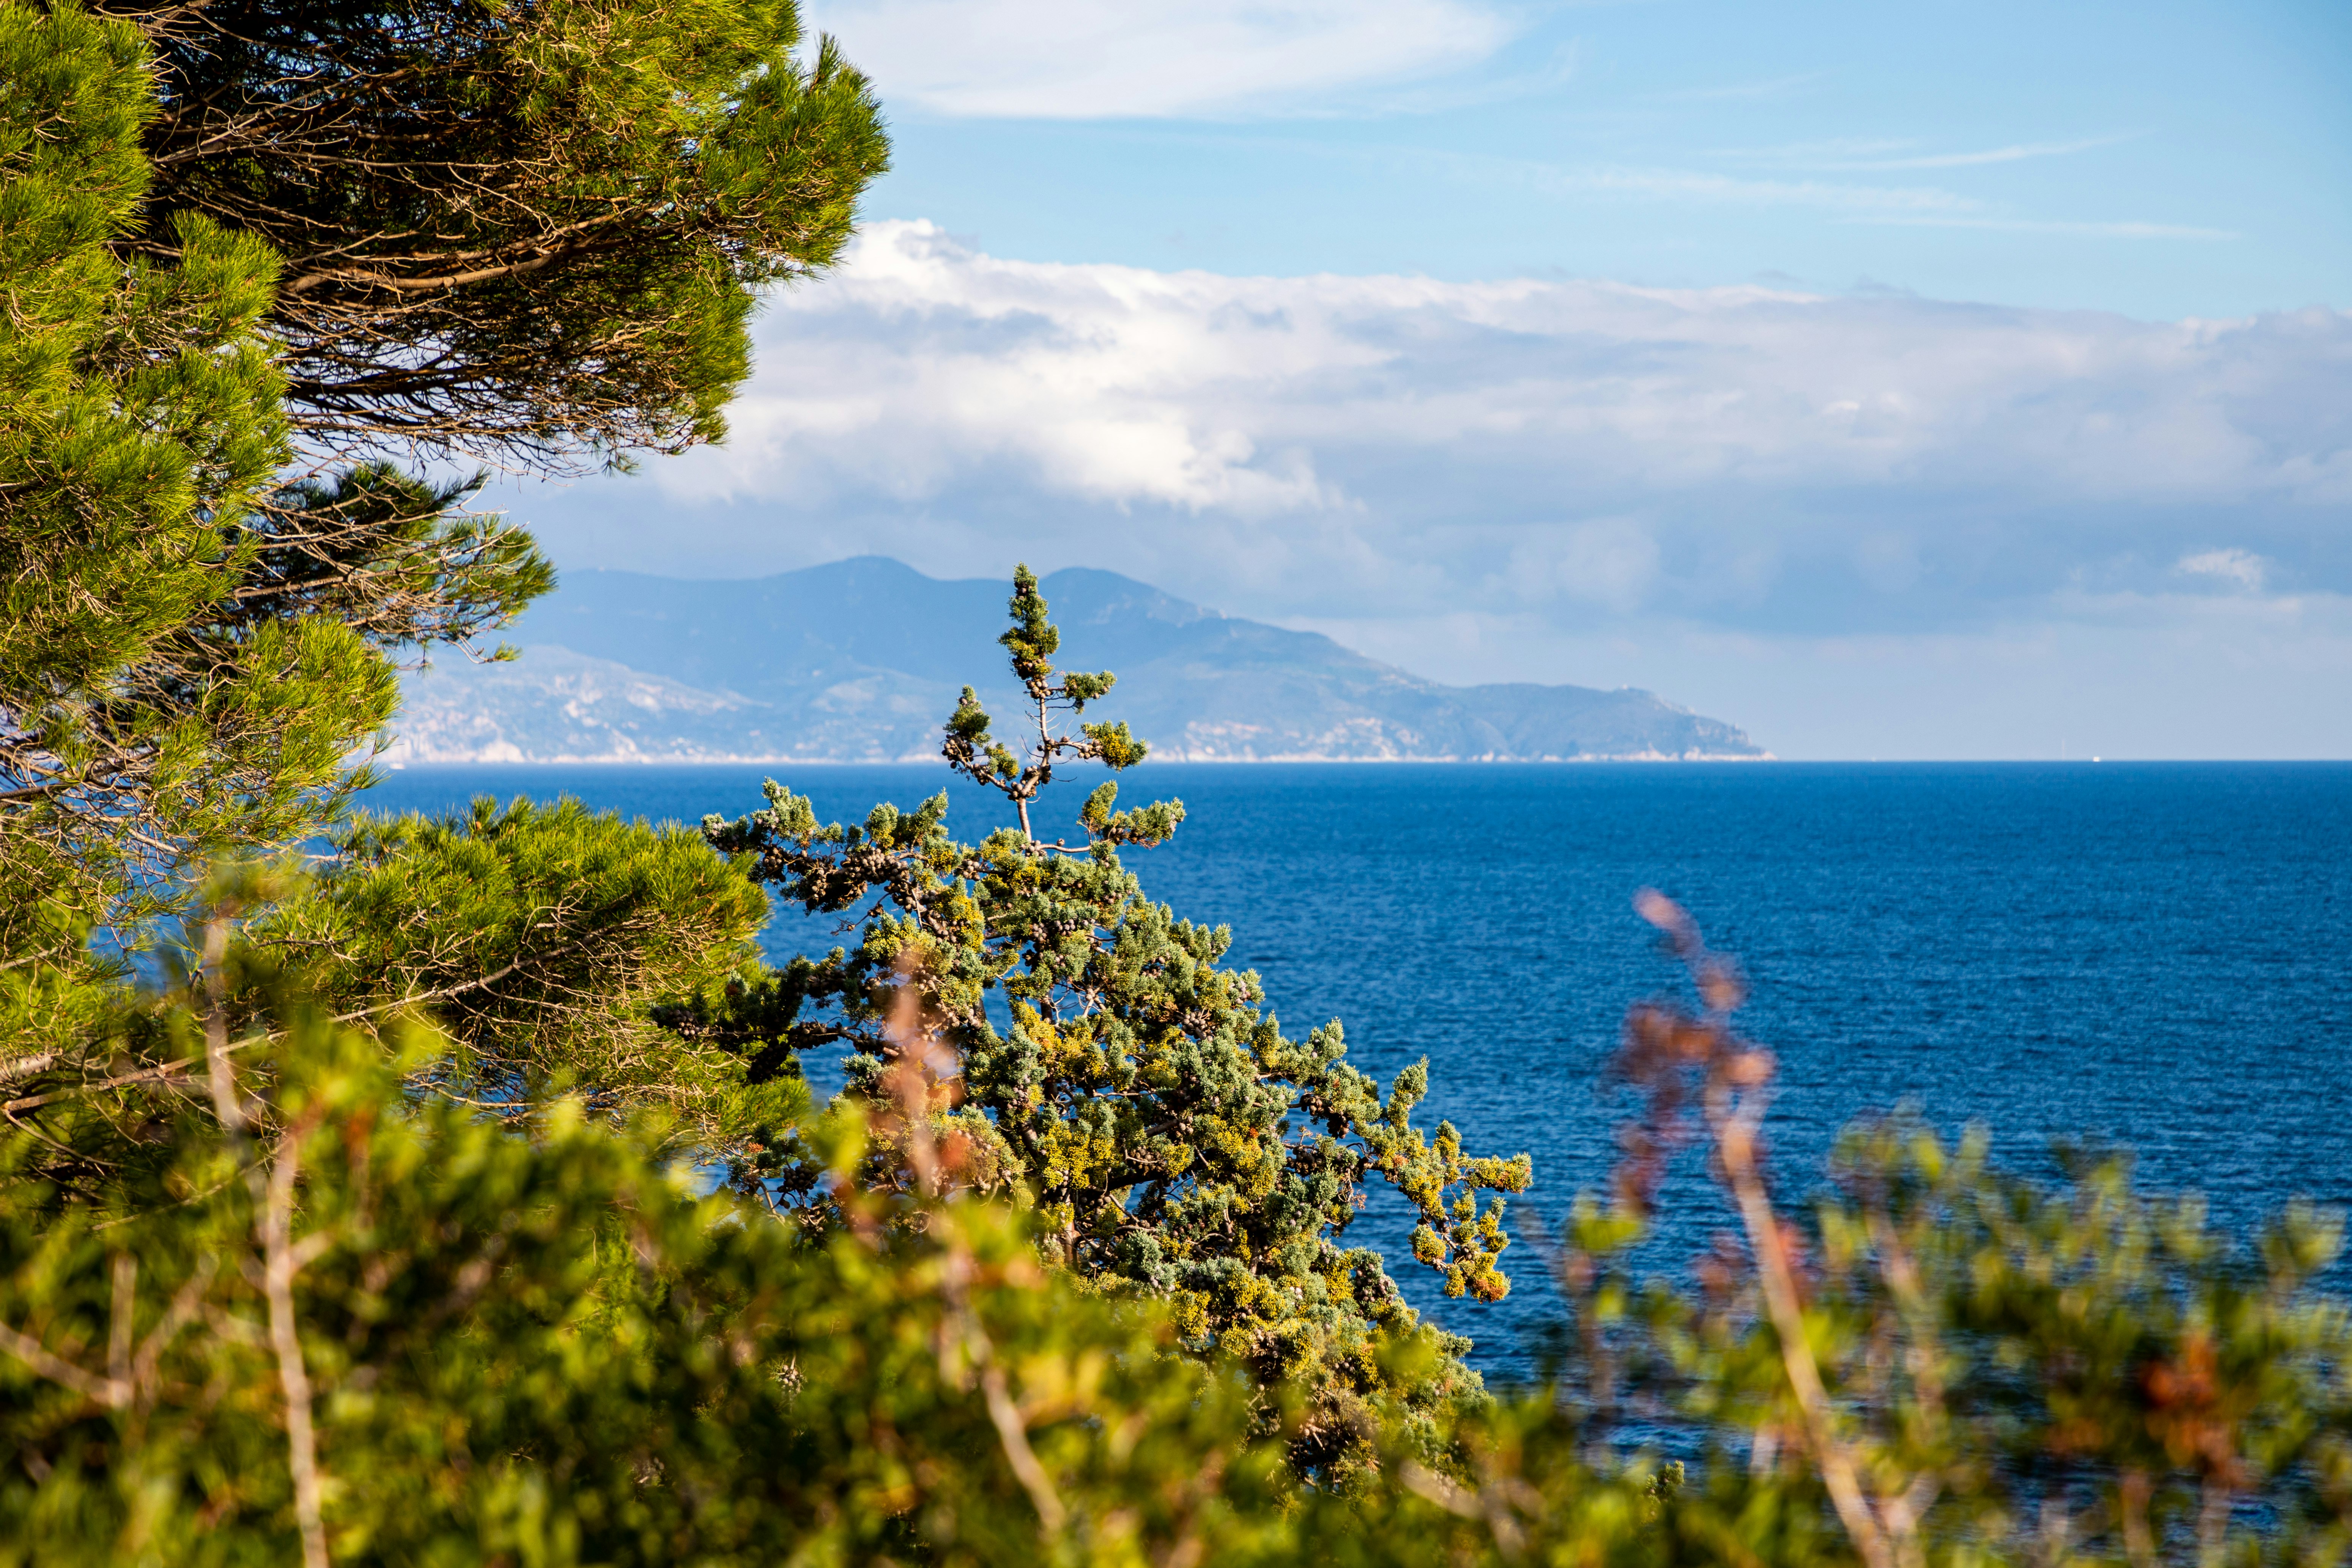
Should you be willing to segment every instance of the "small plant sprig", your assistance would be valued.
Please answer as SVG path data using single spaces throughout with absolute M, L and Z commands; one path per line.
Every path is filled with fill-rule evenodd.
M 942 754 L 955 770 L 1004 795 L 1015 806 L 1022 835 L 1034 848 L 1067 850 L 1076 847 L 1038 840 L 1033 829 L 1029 805 L 1051 781 L 1059 762 L 1099 761 L 1116 772 L 1141 763 L 1149 752 L 1145 742 L 1132 735 L 1126 722 L 1079 722 L 1076 736 L 1058 727 L 1055 715 L 1065 710 L 1075 718 L 1112 689 L 1117 678 L 1111 672 L 1066 673 L 1057 681 L 1051 658 L 1059 648 L 1059 630 L 1052 624 L 1034 574 L 1024 564 L 1017 566 L 1009 608 L 1013 623 L 999 638 L 1026 691 L 1036 737 L 1023 756 L 992 736 L 992 721 L 971 687 L 964 686 L 958 707 L 947 722 Z M 1127 812 L 1113 812 L 1118 784 L 1108 780 L 1090 795 L 1078 817 L 1088 837 L 1087 849 L 1099 844 L 1151 847 L 1169 839 L 1184 815 L 1181 801 L 1160 802 Z

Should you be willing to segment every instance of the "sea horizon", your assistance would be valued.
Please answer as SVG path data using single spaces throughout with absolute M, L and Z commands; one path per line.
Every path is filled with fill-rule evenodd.
M 2206 1194 L 2218 1220 L 2241 1231 L 2294 1197 L 2352 1206 L 2352 762 L 2015 760 L 1784 762 L 1775 767 L 1576 768 L 1544 763 L 1203 763 L 1119 774 L 1122 804 L 1177 795 L 1189 815 L 1170 846 L 1121 854 L 1148 898 L 1234 935 L 1228 963 L 1257 972 L 1286 1034 L 1341 1019 L 1353 1062 L 1383 1080 L 1423 1055 L 1432 1062 L 1426 1123 L 1454 1120 L 1473 1152 L 1534 1155 L 1537 1184 L 1522 1204 L 1554 1227 L 1575 1194 L 1605 1180 L 1626 1106 L 1607 1078 L 1626 1007 L 1681 984 L 1631 900 L 1654 886 L 1682 901 L 1754 985 L 1742 1026 L 1781 1060 L 1781 1090 L 1767 1131 L 1792 1193 L 1820 1184 L 1840 1127 L 1906 1104 L 1948 1136 L 1982 1123 L 2005 1158 L 2054 1178 L 2060 1142 L 2130 1148 L 2149 1186 Z M 822 764 L 410 764 L 357 799 L 361 810 L 457 810 L 475 795 L 574 796 L 599 809 L 685 824 L 757 810 L 769 775 L 813 799 L 820 820 L 861 821 L 877 800 L 950 793 L 949 832 L 971 841 L 1007 820 L 1002 804 L 931 763 Z M 1497 1308 L 1465 1306 L 1400 1261 L 1409 1300 L 1478 1345 L 1476 1363 L 1503 1378 L 1524 1374 L 1551 1291 L 1528 1251 L 1513 1251 L 1518 1290 Z M 1695 1164 L 1672 1184 L 1654 1262 L 1678 1268 L 1723 1217 Z M 764 937 L 772 961 L 845 941 L 834 923 L 778 914 Z M 1399 1261 L 1409 1256 L 1396 1203 L 1379 1193 L 1349 1234 Z M 1049 838 L 1103 775 L 1066 767 L 1034 810 Z M 839 1082 L 835 1062 L 806 1064 L 821 1091 Z

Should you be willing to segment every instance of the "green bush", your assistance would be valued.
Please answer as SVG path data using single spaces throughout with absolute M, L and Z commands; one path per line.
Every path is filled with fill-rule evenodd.
M 220 1030 L 205 1071 L 224 1074 L 209 1108 L 145 1084 L 105 1092 L 143 1101 L 159 1159 L 149 1187 L 62 1210 L 25 1163 L 33 1136 L 15 1135 L 0 1198 L 0 1562 L 854 1563 L 908 1552 L 938 1563 L 1150 1563 L 1214 1545 L 1218 1561 L 1283 1533 L 1272 1487 L 1280 1458 L 1248 1443 L 1250 1389 L 1166 1353 L 1166 1321 L 1147 1309 L 1112 1310 L 1044 1270 L 1012 1213 L 971 1197 L 852 1202 L 850 1226 L 813 1240 L 721 1194 L 694 1197 L 688 1171 L 656 1155 L 660 1130 L 614 1131 L 559 1100 L 522 1129 L 404 1089 L 448 1043 L 415 1024 L 382 1037 L 337 1026 L 292 999 L 266 1049 L 230 1052 Z M 163 1008 L 163 1027 L 194 1037 L 205 1022 L 184 1000 Z

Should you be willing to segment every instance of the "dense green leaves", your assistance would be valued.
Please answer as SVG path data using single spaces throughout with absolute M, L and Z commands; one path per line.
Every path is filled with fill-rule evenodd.
M 764 1056 L 761 1039 L 712 1026 L 760 977 L 752 938 L 768 915 L 766 896 L 688 830 L 628 822 L 566 799 L 546 808 L 520 798 L 502 808 L 486 796 L 463 818 L 361 818 L 340 835 L 320 876 L 256 933 L 299 965 L 310 994 L 341 1015 L 367 1021 L 431 1011 L 453 1044 L 416 1082 L 480 1105 L 526 1114 L 554 1093 L 572 1089 L 597 1110 L 660 1108 L 709 1155 L 771 1136 L 806 1106 L 795 1060 Z
M 169 259 L 121 261 L 110 247 L 133 226 L 149 175 L 136 141 L 152 109 L 136 30 L 63 8 L 45 13 L 14 2 L 0 5 L 0 1052 L 15 1065 L 55 1054 L 45 1029 L 89 1012 L 91 962 L 79 939 L 97 923 L 133 924 L 170 906 L 184 856 L 284 842 L 314 826 L 348 781 L 347 757 L 389 717 L 396 694 L 393 675 L 347 626 L 315 615 L 239 623 L 228 615 L 259 551 L 248 519 L 289 449 L 278 372 L 263 329 L 278 264 L 266 245 L 191 211 L 172 219 Z
M 133 255 L 173 254 L 177 216 L 194 212 L 265 239 L 286 258 L 286 279 L 272 310 L 297 425 L 310 442 L 361 458 L 396 445 L 557 468 L 648 447 L 669 450 L 720 435 L 722 405 L 749 370 L 747 326 L 760 290 L 824 268 L 849 237 L 857 195 L 887 162 L 881 121 L 866 82 L 825 39 L 808 48 L 792 0 L 426 0 L 386 5 L 240 0 L 183 9 L 121 6 L 148 30 L 160 57 L 161 101 L 146 138 L 160 170 L 144 223 L 123 245 Z
M 522 1127 L 403 1087 L 436 1078 L 449 1042 L 422 1026 L 351 1031 L 271 979 L 272 950 L 205 942 L 206 968 L 122 1024 L 121 1042 L 176 1041 L 184 1074 L 87 1088 L 70 1098 L 148 1154 L 103 1187 L 58 1188 L 43 1133 L 14 1131 L 0 1152 L 0 1561 L 292 1562 L 313 1519 L 320 1562 L 1078 1563 L 1673 1564 L 2336 1563 L 2352 1536 L 2352 1317 L 2311 1282 L 2336 1252 L 2335 1227 L 2294 1210 L 2243 1256 L 2210 1232 L 2197 1205 L 2136 1195 L 2116 1160 L 2091 1161 L 2057 1186 L 2025 1181 L 1901 1118 L 1856 1127 L 1809 1213 L 1781 1214 L 1700 1264 L 1696 1289 L 1636 1284 L 1623 1268 L 1654 1135 L 1683 1130 L 1711 1141 L 1736 1224 L 1746 1225 L 1738 1096 L 1767 1087 L 1756 1053 L 1709 1015 L 1637 1009 L 1625 1068 L 1652 1093 L 1615 1215 L 1587 1205 L 1561 1260 L 1578 1328 L 1559 1389 L 1364 1424 L 1342 1489 L 1287 1479 L 1329 1410 L 1328 1391 L 1185 1357 L 1186 1311 L 1146 1293 L 1109 1300 L 1039 1258 L 1037 1217 L 984 1197 L 926 1072 L 952 1065 L 902 991 L 866 1100 L 810 1125 L 834 1195 L 821 1225 L 782 1223 L 724 1194 L 698 1198 L 645 1140 L 552 1103 Z M 1842 1521 L 1831 1472 L 1843 1468 L 1880 1531 L 1868 1547 Z M 275 1029 L 234 1037 L 213 999 L 242 994 Z M 1783 1337 L 1769 1279 L 1777 1268 L 1797 1283 L 1798 1333 Z M 1401 1382 L 1431 1348 L 1385 1346 Z M 1640 1451 L 1661 1436 L 1685 1448 L 1689 1467 Z M 911 1181 L 867 1181 L 874 1148 Z
M 121 6 L 120 17 L 0 2 L 0 1064 L 52 1063 L 38 1029 L 102 1011 L 83 936 L 99 926 L 135 951 L 184 897 L 197 861 L 291 846 L 335 817 L 398 698 L 393 660 L 472 641 L 552 583 L 527 533 L 461 511 L 473 483 L 427 484 L 389 465 L 392 455 L 489 453 L 542 467 L 709 439 L 748 364 L 746 326 L 759 289 L 824 268 L 838 253 L 886 145 L 866 85 L 825 42 L 808 53 L 788 0 L 698 0 L 698 4 Z
M 772 782 L 765 810 L 705 829 L 721 851 L 753 858 L 757 876 L 809 912 L 830 913 L 873 905 L 857 946 L 795 971 L 796 998 L 820 1005 L 787 1026 L 806 1043 L 845 1037 L 865 1048 L 850 1061 L 850 1099 L 872 1099 L 889 1048 L 883 1027 L 901 986 L 912 986 L 961 1060 L 960 1108 L 943 1120 L 969 1142 L 971 1180 L 1034 1208 L 1045 1259 L 1103 1289 L 1167 1300 L 1190 1348 L 1244 1363 L 1267 1385 L 1295 1379 L 1318 1401 L 1295 1446 L 1307 1471 L 1335 1477 L 1361 1468 L 1381 1420 L 1429 1423 L 1477 1384 L 1454 1358 L 1466 1344 L 1423 1328 L 1375 1253 L 1339 1245 L 1370 1180 L 1388 1182 L 1415 1207 L 1414 1258 L 1443 1276 L 1449 1294 L 1502 1297 L 1500 1199 L 1479 1205 L 1480 1191 L 1517 1192 L 1530 1180 L 1528 1160 L 1472 1157 L 1450 1124 L 1427 1136 L 1410 1119 L 1427 1089 L 1426 1065 L 1407 1068 L 1386 1092 L 1347 1063 L 1338 1023 L 1293 1041 L 1266 1011 L 1256 975 L 1221 967 L 1230 933 L 1192 924 L 1145 898 L 1117 850 L 1167 838 L 1182 816 L 1177 802 L 1115 813 L 1115 786 L 1096 790 L 1080 814 L 1081 841 L 1041 841 L 1027 830 L 1029 805 L 1064 760 L 1129 766 L 1143 751 L 1119 725 L 1092 725 L 1076 739 L 1054 725 L 1110 688 L 1108 675 L 1054 679 L 1058 635 L 1026 569 L 1017 576 L 1005 646 L 1033 702 L 1025 756 L 995 742 L 970 693 L 946 728 L 949 760 L 1019 806 L 1024 825 L 970 846 L 947 834 L 944 794 L 910 815 L 884 804 L 861 826 L 821 826 L 808 802 Z M 812 1179 L 806 1142 L 787 1143 L 738 1167 L 748 1187 L 821 1214 L 834 1195 Z M 888 1151 L 875 1152 L 866 1184 L 896 1183 Z
M 1245 1390 L 1158 1352 L 1152 1314 L 1112 1311 L 1050 1281 L 1002 1209 L 971 1201 L 931 1205 L 921 1227 L 883 1223 L 879 1213 L 813 1246 L 722 1197 L 693 1198 L 676 1172 L 559 1103 L 520 1137 L 445 1101 L 417 1103 L 399 1088 L 443 1047 L 426 1030 L 403 1030 L 393 1049 L 285 1005 L 288 1031 L 238 1070 L 238 1089 L 261 1113 L 250 1138 L 163 1096 L 160 1191 L 179 1200 L 55 1211 L 36 1181 L 0 1187 L 0 1563 L 290 1563 L 302 1554 L 301 1470 L 314 1472 L 320 1542 L 331 1561 L 570 1563 L 861 1563 L 908 1552 L 939 1563 L 1141 1564 L 1281 1535 L 1269 1456 L 1247 1448 Z M 985 1385 L 1004 1389 L 1042 1493 L 1020 1479 Z M 299 1398 L 310 1415 L 307 1441 L 289 1417 Z M 1058 1517 L 1041 1531 L 1038 1496 Z

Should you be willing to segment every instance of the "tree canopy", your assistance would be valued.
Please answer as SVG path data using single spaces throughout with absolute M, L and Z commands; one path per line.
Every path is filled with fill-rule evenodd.
M 928 1205 L 926 1226 L 870 1223 L 811 1247 L 785 1227 L 746 1220 L 727 1196 L 696 1199 L 645 1144 L 560 1107 L 520 1136 L 446 1100 L 419 1103 L 402 1088 L 448 1044 L 416 1025 L 384 1037 L 341 1029 L 289 997 L 269 1049 L 222 1058 L 223 1099 L 194 1104 L 152 1082 L 103 1092 L 155 1118 L 152 1176 L 60 1213 L 20 1162 L 31 1141 L 8 1139 L 0 1185 L 0 1563 L 57 1564 L 421 1562 L 488 1564 L 856 1563 L 898 1556 L 950 1563 L 1151 1564 L 1187 1542 L 1240 1553 L 1281 1539 L 1274 1458 L 1248 1452 L 1245 1388 L 1160 1353 L 1150 1318 L 1116 1312 L 1046 1279 L 1009 1214 L 990 1204 Z M 1015 1436 L 1001 1426 L 1011 1387 L 1022 1402 Z
M 163 8 L 134 1 L 100 7 L 136 20 L 156 52 L 157 102 L 142 138 L 155 175 L 138 223 L 113 241 L 121 254 L 169 262 L 180 254 L 183 215 L 197 215 L 271 246 L 284 268 L 268 311 L 292 425 L 307 447 L 346 455 L 421 451 L 559 468 L 717 438 L 723 405 L 749 370 L 747 327 L 761 289 L 824 269 L 849 238 L 858 195 L 887 165 L 887 139 L 869 86 L 827 38 L 808 51 L 794 0 L 443 0 L 368 5 L 260 0 Z
M 1374 1251 L 1339 1245 L 1372 1181 L 1388 1183 L 1414 1207 L 1413 1257 L 1444 1278 L 1448 1294 L 1501 1299 L 1502 1205 L 1477 1194 L 1524 1190 L 1529 1160 L 1469 1155 L 1450 1123 L 1426 1135 L 1411 1120 L 1428 1086 L 1425 1061 L 1402 1071 L 1386 1092 L 1347 1062 L 1339 1023 L 1291 1040 L 1268 1012 L 1257 975 L 1220 967 L 1232 938 L 1148 900 L 1118 851 L 1163 842 L 1183 818 L 1181 802 L 1115 811 L 1116 782 L 1097 786 L 1076 816 L 1077 840 L 1035 836 L 1030 810 L 1058 766 L 1092 761 L 1123 771 L 1147 755 L 1125 724 L 1083 720 L 1115 682 L 1109 673 L 1055 675 L 1058 632 L 1027 568 L 1017 571 L 1004 646 L 1030 700 L 1018 752 L 997 739 L 970 687 L 946 727 L 945 754 L 956 768 L 1013 801 L 1021 824 L 969 845 L 948 835 L 944 792 L 911 813 L 880 804 L 862 826 L 820 825 L 808 800 L 771 781 L 764 810 L 705 828 L 714 847 L 754 859 L 754 875 L 811 915 L 867 910 L 856 947 L 793 964 L 777 984 L 793 1005 L 783 1028 L 793 1042 L 850 1041 L 850 1096 L 871 1099 L 886 1062 L 884 1029 L 902 988 L 912 988 L 961 1066 L 946 1121 L 967 1150 L 967 1179 L 1033 1206 L 1045 1258 L 1104 1289 L 1165 1300 L 1190 1347 L 1247 1363 L 1269 1385 L 1289 1378 L 1314 1391 L 1316 1414 L 1294 1436 L 1302 1465 L 1316 1473 L 1360 1462 L 1381 1418 L 1428 1417 L 1440 1403 L 1474 1393 L 1477 1381 L 1455 1359 L 1468 1342 L 1423 1329 Z M 746 1184 L 824 1225 L 835 1198 L 805 1140 L 792 1139 L 738 1167 Z M 863 1180 L 890 1185 L 897 1156 L 877 1147 Z M 1397 1376 L 1399 1341 L 1436 1350 Z
M 277 260 L 265 245 L 194 212 L 174 216 L 171 258 L 119 260 L 111 246 L 136 224 L 150 176 L 138 140 L 152 109 L 142 44 L 133 28 L 66 9 L 45 13 L 15 4 L 0 10 L 0 294 L 9 302 L 0 325 L 0 918 L 14 1028 L 49 1028 L 85 965 L 81 937 L 97 922 L 131 923 L 169 904 L 174 873 L 191 852 L 281 843 L 320 821 L 350 780 L 346 761 L 391 716 L 396 682 L 357 631 L 330 616 L 263 615 L 246 594 L 268 552 L 254 512 L 291 448 L 267 328 Z
M 0 23 L 0 292 L 10 301 L 0 336 L 0 838 L 1 1077 L 57 1065 L 39 1031 L 100 1002 L 90 987 L 186 899 L 202 861 L 297 845 L 341 814 L 398 698 L 395 665 L 489 633 L 554 581 L 527 531 L 465 510 L 477 481 L 419 478 L 420 459 L 467 456 L 543 468 L 715 438 L 720 407 L 748 368 L 747 325 L 760 291 L 828 266 L 887 149 L 871 93 L 827 41 L 808 51 L 790 3 L 45 7 L 13 0 Z

